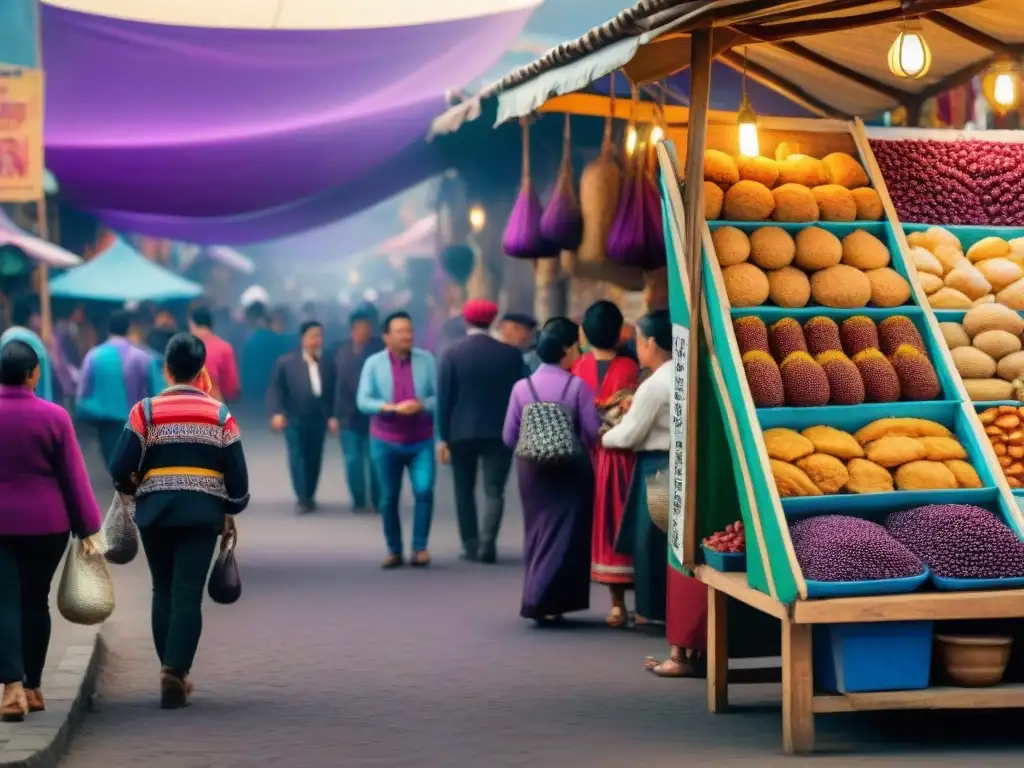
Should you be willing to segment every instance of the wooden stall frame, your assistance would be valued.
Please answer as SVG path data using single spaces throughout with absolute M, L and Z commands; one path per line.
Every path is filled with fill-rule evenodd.
M 782 677 L 783 749 L 788 755 L 814 752 L 814 715 L 861 711 L 924 709 L 1024 708 L 1024 684 L 1006 684 L 984 689 L 936 686 L 920 690 L 846 694 L 815 694 L 813 680 L 812 637 L 814 625 L 899 621 L 976 620 L 1024 617 L 1024 590 L 913 593 L 901 595 L 806 600 L 806 587 L 788 536 L 784 538 L 788 558 L 801 590 L 798 599 L 788 605 L 776 599 L 773 576 L 765 557 L 769 594 L 749 586 L 746 573 L 723 573 L 698 565 L 693 574 L 708 587 L 707 694 L 709 712 L 720 713 L 728 710 L 728 636 L 727 603 L 731 597 L 780 620 L 782 636 Z M 908 256 L 909 247 L 868 142 L 862 123 L 794 118 L 775 122 L 776 129 L 849 133 L 882 202 L 887 221 L 906 263 L 917 305 L 922 309 L 925 321 L 938 333 L 937 320 L 916 278 L 916 271 Z M 766 510 L 753 503 L 750 475 L 744 466 L 741 489 L 749 499 L 756 545 L 765 552 L 761 516 L 767 513 L 785 517 L 776 490 L 772 487 L 773 509 Z M 723 401 L 725 421 L 742 464 L 747 464 L 739 439 L 735 407 L 745 408 L 755 424 L 756 418 L 746 381 L 740 376 L 743 402 Z M 722 362 L 711 336 L 708 314 L 710 294 L 704 294 L 700 303 L 705 337 L 708 343 L 716 385 L 724 392 Z M 722 272 L 715 259 L 710 227 L 701 220 L 703 248 L 711 256 L 706 265 L 712 280 L 720 284 Z M 992 472 L 1009 514 L 1020 523 L 1020 510 L 1001 472 Z M 996 459 L 977 419 L 968 419 L 988 460 L 994 466 Z M 962 410 L 975 411 L 959 380 L 954 378 Z M 757 462 L 767 464 L 767 453 L 762 439 L 757 441 Z M 714 310 L 730 314 L 722 292 Z M 728 357 L 735 359 L 735 339 L 728 335 Z M 673 217 L 682 213 L 674 203 Z M 661 151 L 663 167 L 668 153 Z M 949 358 L 949 352 L 940 348 L 940 353 Z M 669 199 L 675 202 L 669 183 Z M 955 371 L 950 358 L 946 364 Z

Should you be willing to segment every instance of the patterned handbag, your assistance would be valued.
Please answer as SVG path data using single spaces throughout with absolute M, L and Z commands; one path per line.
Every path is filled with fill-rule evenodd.
M 572 459 L 578 454 L 579 446 L 576 434 L 573 414 L 562 404 L 575 378 L 571 376 L 567 381 L 558 401 L 550 402 L 541 400 L 530 377 L 526 380 L 534 400 L 523 408 L 520 426 L 519 438 L 516 447 L 516 457 L 542 465 L 562 464 Z
M 658 469 L 655 473 L 649 474 L 645 478 L 648 512 L 653 523 L 660 531 L 667 533 L 669 526 L 670 503 L 669 496 L 669 482 L 668 473 Z
M 70 547 L 59 584 L 57 602 L 59 612 L 69 622 L 82 625 L 95 625 L 103 622 L 112 614 L 115 606 L 114 587 L 106 561 L 102 555 L 85 553 L 82 540 L 75 540 Z

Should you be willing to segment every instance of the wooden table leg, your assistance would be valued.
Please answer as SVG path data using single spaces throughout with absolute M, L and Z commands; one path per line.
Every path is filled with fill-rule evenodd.
M 709 587 L 707 591 L 708 595 L 708 616 L 707 661 L 708 707 L 710 713 L 721 713 L 728 709 L 728 636 L 727 611 L 728 595 Z
M 814 750 L 813 684 L 812 647 L 812 626 L 807 624 L 795 624 L 789 621 L 782 621 L 782 639 L 783 689 L 782 693 L 783 721 L 783 746 L 786 754 L 807 754 Z

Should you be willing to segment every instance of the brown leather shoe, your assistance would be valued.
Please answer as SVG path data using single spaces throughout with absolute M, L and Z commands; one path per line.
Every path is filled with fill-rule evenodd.
M 29 710 L 25 691 L 22 682 L 13 682 L 5 685 L 2 700 L 0 704 L 0 722 L 22 722 Z
M 160 676 L 160 688 L 161 692 L 160 707 L 164 709 L 178 709 L 188 706 L 189 687 L 182 677 L 170 670 L 162 669 Z
M 29 713 L 38 712 L 42 712 L 46 710 L 45 701 L 40 689 L 26 689 L 25 691 Z
M 431 557 L 428 551 L 424 550 L 412 553 L 411 565 L 415 567 L 426 567 L 430 565 L 431 561 Z

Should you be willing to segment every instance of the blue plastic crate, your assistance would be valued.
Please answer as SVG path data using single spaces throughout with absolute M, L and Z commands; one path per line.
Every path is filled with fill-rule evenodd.
M 721 553 L 702 545 L 705 562 L 716 571 L 723 572 L 742 572 L 746 571 L 746 553 Z
M 923 689 L 928 687 L 931 666 L 934 622 L 929 621 L 913 622 L 888 622 L 820 625 L 813 628 L 813 654 L 815 683 L 818 688 L 829 693 L 849 693 Z

